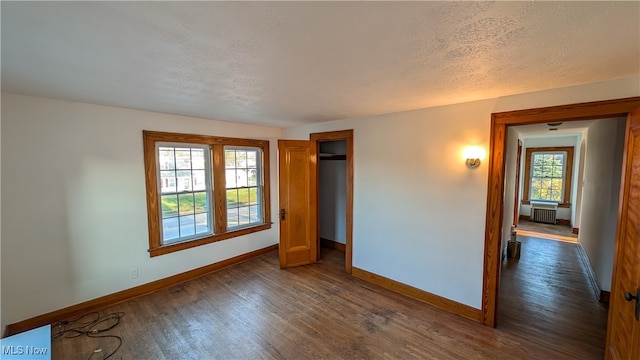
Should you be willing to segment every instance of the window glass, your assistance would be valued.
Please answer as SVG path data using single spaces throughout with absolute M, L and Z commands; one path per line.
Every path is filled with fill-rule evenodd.
M 260 149 L 258 148 L 227 146 L 224 151 L 225 153 L 225 179 L 227 211 L 227 228 L 235 228 L 263 222 L 261 208 L 262 204 L 260 195 L 262 186 L 260 170 L 258 164 L 258 159 L 262 158 Z
M 258 140 L 147 131 L 143 131 L 145 172 L 149 234 L 149 250 L 151 257 L 271 228 L 269 210 L 268 160 L 269 142 L 265 140 Z
M 211 173 L 210 164 L 208 160 L 209 147 L 196 144 L 186 146 L 158 143 L 157 152 L 162 206 L 160 211 L 162 232 L 161 241 L 162 245 L 188 240 L 195 237 L 213 233 L 211 203 L 209 193 L 211 193 L 210 178 L 206 175 Z
M 532 153 L 532 160 L 530 200 L 540 200 L 562 202 L 564 181 L 565 153 Z

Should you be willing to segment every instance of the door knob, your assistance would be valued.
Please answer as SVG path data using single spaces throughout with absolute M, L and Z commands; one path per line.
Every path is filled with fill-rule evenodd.
M 280 212 L 280 218 L 281 220 L 285 220 L 285 209 L 281 209 Z
M 634 295 L 629 292 L 625 292 L 624 295 L 625 300 L 629 302 L 635 300 L 635 316 L 636 320 L 640 320 L 640 300 L 639 302 L 640 294 L 640 288 L 638 288 L 636 294 L 637 295 Z

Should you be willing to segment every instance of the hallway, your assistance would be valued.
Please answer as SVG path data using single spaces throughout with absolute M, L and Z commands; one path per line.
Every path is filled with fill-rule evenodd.
M 579 359 L 603 359 L 607 321 L 607 308 L 598 302 L 590 286 L 586 271 L 583 268 L 576 244 L 524 236 L 517 237 L 522 243 L 520 259 L 505 259 L 502 266 L 499 300 L 498 329 L 538 343 L 542 346 Z

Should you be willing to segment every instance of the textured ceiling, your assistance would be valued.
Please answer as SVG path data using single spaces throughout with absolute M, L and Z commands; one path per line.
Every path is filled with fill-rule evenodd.
M 518 133 L 520 138 L 555 137 L 576 136 L 585 132 L 591 125 L 595 124 L 598 120 L 585 120 L 581 121 L 574 121 L 555 123 L 560 125 L 550 126 L 546 123 L 526 125 L 520 125 L 514 127 Z M 549 130 L 551 129 L 557 129 L 555 130 Z
M 503 96 L 618 78 L 640 73 L 640 2 L 207 2 L 1 2 L 2 91 L 232 121 L 283 126 L 387 113 Z

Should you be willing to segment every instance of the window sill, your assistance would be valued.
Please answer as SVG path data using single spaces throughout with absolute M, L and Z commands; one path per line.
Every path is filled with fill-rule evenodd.
M 220 234 L 215 234 L 211 236 L 207 237 L 183 242 L 162 246 L 155 248 L 149 249 L 150 257 L 158 256 L 178 251 L 203 245 L 224 240 L 257 232 L 269 229 L 271 228 L 271 223 L 264 224 L 243 228 Z
M 571 204 L 569 203 L 558 203 L 558 207 L 561 208 L 570 208 L 571 206 Z M 521 203 L 523 205 L 530 205 L 530 200 L 522 200 Z

